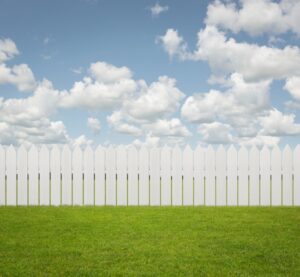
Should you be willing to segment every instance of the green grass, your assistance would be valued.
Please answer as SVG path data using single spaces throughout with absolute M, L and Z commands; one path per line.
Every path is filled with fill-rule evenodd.
M 195 276 L 300 276 L 300 208 L 203 208 L 181 207 L 177 208 L 127 207 L 106 207 L 102 208 L 86 207 L 79 208 L 65 207 L 56 208 L 52 207 L 0 207 L 0 276 L 32 276 L 47 275 L 60 276 L 64 275 L 79 276 Z

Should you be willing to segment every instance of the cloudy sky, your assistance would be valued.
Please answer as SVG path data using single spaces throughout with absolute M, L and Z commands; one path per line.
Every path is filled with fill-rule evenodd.
M 289 144 L 293 146 L 300 141 L 300 0 L 291 0 L 187 1 L 179 0 L 157 2 L 148 0 L 64 0 L 60 1 L 40 0 L 0 0 L 0 144 L 69 144 L 73 145 L 100 144 L 171 145 L 188 143 L 193 146 L 211 144 L 261 145 Z

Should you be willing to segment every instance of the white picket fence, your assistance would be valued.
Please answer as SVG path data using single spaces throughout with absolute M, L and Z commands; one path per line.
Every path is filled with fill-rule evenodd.
M 0 145 L 0 205 L 142 205 L 156 206 L 161 205 L 188 206 L 192 205 L 223 206 L 281 206 L 300 206 L 300 145 L 293 150 L 288 145 L 282 151 L 277 147 L 270 149 L 266 147 L 260 151 L 255 147 L 248 150 L 244 148 L 237 149 L 232 146 L 226 151 L 223 146 L 219 146 L 216 151 L 212 146 L 205 148 L 198 147 L 193 151 L 188 145 L 183 151 L 179 147 L 171 148 L 166 147 L 149 149 L 142 147 L 139 151 L 134 147 L 126 147 L 122 146 L 105 148 L 100 145 L 94 152 L 90 146 L 83 151 L 79 148 L 72 150 L 67 146 L 60 148 L 56 146 L 49 150 L 45 145 L 40 148 L 34 146 L 28 151 L 22 146 L 16 150 L 13 146 L 5 147 Z

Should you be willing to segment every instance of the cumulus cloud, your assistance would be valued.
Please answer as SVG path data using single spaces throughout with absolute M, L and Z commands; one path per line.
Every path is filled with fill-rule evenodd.
M 101 129 L 101 125 L 99 120 L 97 118 L 89 117 L 87 121 L 87 126 L 92 130 L 94 134 L 99 134 Z
M 13 58 L 14 56 L 19 54 L 19 52 L 14 42 L 10 39 L 0 39 L 0 63 L 2 63 Z
M 152 16 L 156 16 L 155 17 L 160 15 L 160 14 L 168 11 L 169 9 L 169 7 L 167 6 L 163 6 L 158 3 L 157 2 L 154 6 L 150 7 L 150 9 Z
M 298 77 L 294 76 L 287 79 L 284 87 L 290 94 L 294 99 L 300 102 L 300 76 Z
M 201 140 L 207 143 L 214 144 L 224 144 L 231 143 L 233 142 L 233 138 L 231 134 L 232 128 L 229 124 L 226 124 L 218 122 L 214 122 L 210 123 L 206 123 L 202 124 L 198 127 L 198 132 L 201 136 Z
M 207 9 L 207 16 L 205 21 L 207 25 L 213 25 L 223 29 L 232 31 L 233 33 L 237 33 L 243 31 L 253 36 L 265 34 L 280 34 L 291 31 L 300 36 L 300 21 L 299 17 L 300 11 L 300 2 L 296 0 L 284 0 L 277 2 L 269 0 L 240 0 L 237 6 L 235 1 L 228 1 L 224 2 L 217 0 L 210 4 Z

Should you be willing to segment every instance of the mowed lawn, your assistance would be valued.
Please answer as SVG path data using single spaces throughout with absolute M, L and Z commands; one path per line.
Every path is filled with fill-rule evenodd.
M 259 276 L 300 276 L 300 208 L 233 208 L 152 207 L 9 207 L 0 208 L 0 276 L 103 276 Z

